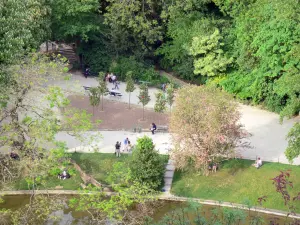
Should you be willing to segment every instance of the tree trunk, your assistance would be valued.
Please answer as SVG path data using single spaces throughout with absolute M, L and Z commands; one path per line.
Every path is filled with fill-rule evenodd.
M 95 122 L 94 109 L 94 105 L 93 108 L 93 124 Z
M 46 41 L 46 52 L 48 52 L 48 41 Z
M 131 93 L 129 91 L 129 110 L 130 108 L 130 99 Z
M 143 106 L 143 122 L 144 120 L 144 104 Z
M 102 94 L 102 99 L 101 103 L 102 111 L 104 111 L 103 108 L 103 96 Z

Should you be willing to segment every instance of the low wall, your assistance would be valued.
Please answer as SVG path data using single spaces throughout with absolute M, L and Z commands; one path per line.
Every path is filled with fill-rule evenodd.
M 74 160 L 71 160 L 71 162 L 74 166 L 74 167 L 80 174 L 81 179 L 82 179 L 85 184 L 89 184 L 90 183 L 97 187 L 102 187 L 102 184 L 100 183 L 91 176 L 85 173 L 80 167 Z

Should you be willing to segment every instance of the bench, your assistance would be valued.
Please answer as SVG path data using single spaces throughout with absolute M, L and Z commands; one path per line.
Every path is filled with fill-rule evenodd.
M 86 94 L 89 95 L 89 91 L 91 87 L 85 86 L 83 86 L 84 89 Z
M 118 97 L 122 97 L 122 93 L 118 91 L 114 90 L 110 90 L 106 93 L 109 94 L 111 96 Z
M 168 132 L 168 126 L 164 126 L 160 125 L 161 126 L 157 126 L 156 131 L 157 132 Z

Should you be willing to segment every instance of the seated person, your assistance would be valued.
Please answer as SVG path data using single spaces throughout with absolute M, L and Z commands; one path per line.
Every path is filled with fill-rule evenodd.
M 257 169 L 261 167 L 262 165 L 262 159 L 261 161 L 260 157 L 258 157 L 255 163 L 255 164 L 252 165 L 255 166 Z
M 10 156 L 11 158 L 16 160 L 20 160 L 20 158 L 18 154 L 13 151 L 10 153 Z
M 218 164 L 217 163 L 213 163 L 212 168 L 212 172 L 216 172 L 218 168 Z
M 60 179 L 64 179 L 62 180 L 69 179 L 71 177 L 69 173 L 65 170 L 61 173 L 63 174 L 59 174 L 58 177 Z
M 152 134 L 154 134 L 154 133 L 157 128 L 155 123 L 152 123 L 151 126 L 150 131 L 151 129 Z

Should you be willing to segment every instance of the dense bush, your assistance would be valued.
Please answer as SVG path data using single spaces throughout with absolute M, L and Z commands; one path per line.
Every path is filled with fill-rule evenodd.
M 158 189 L 162 185 L 165 169 L 164 161 L 157 151 L 155 149 L 152 139 L 146 136 L 138 139 L 137 144 L 133 152 L 132 158 L 130 163 L 130 167 L 132 178 L 148 186 L 153 189 Z
M 137 61 L 134 57 L 120 57 L 119 59 L 112 62 L 109 71 L 114 73 L 117 75 L 120 80 L 125 80 L 127 72 L 132 71 L 132 78 L 135 80 L 141 80 L 151 82 L 159 81 L 160 80 L 160 76 L 158 72 L 154 70 L 154 66 L 146 66 L 141 62 Z

